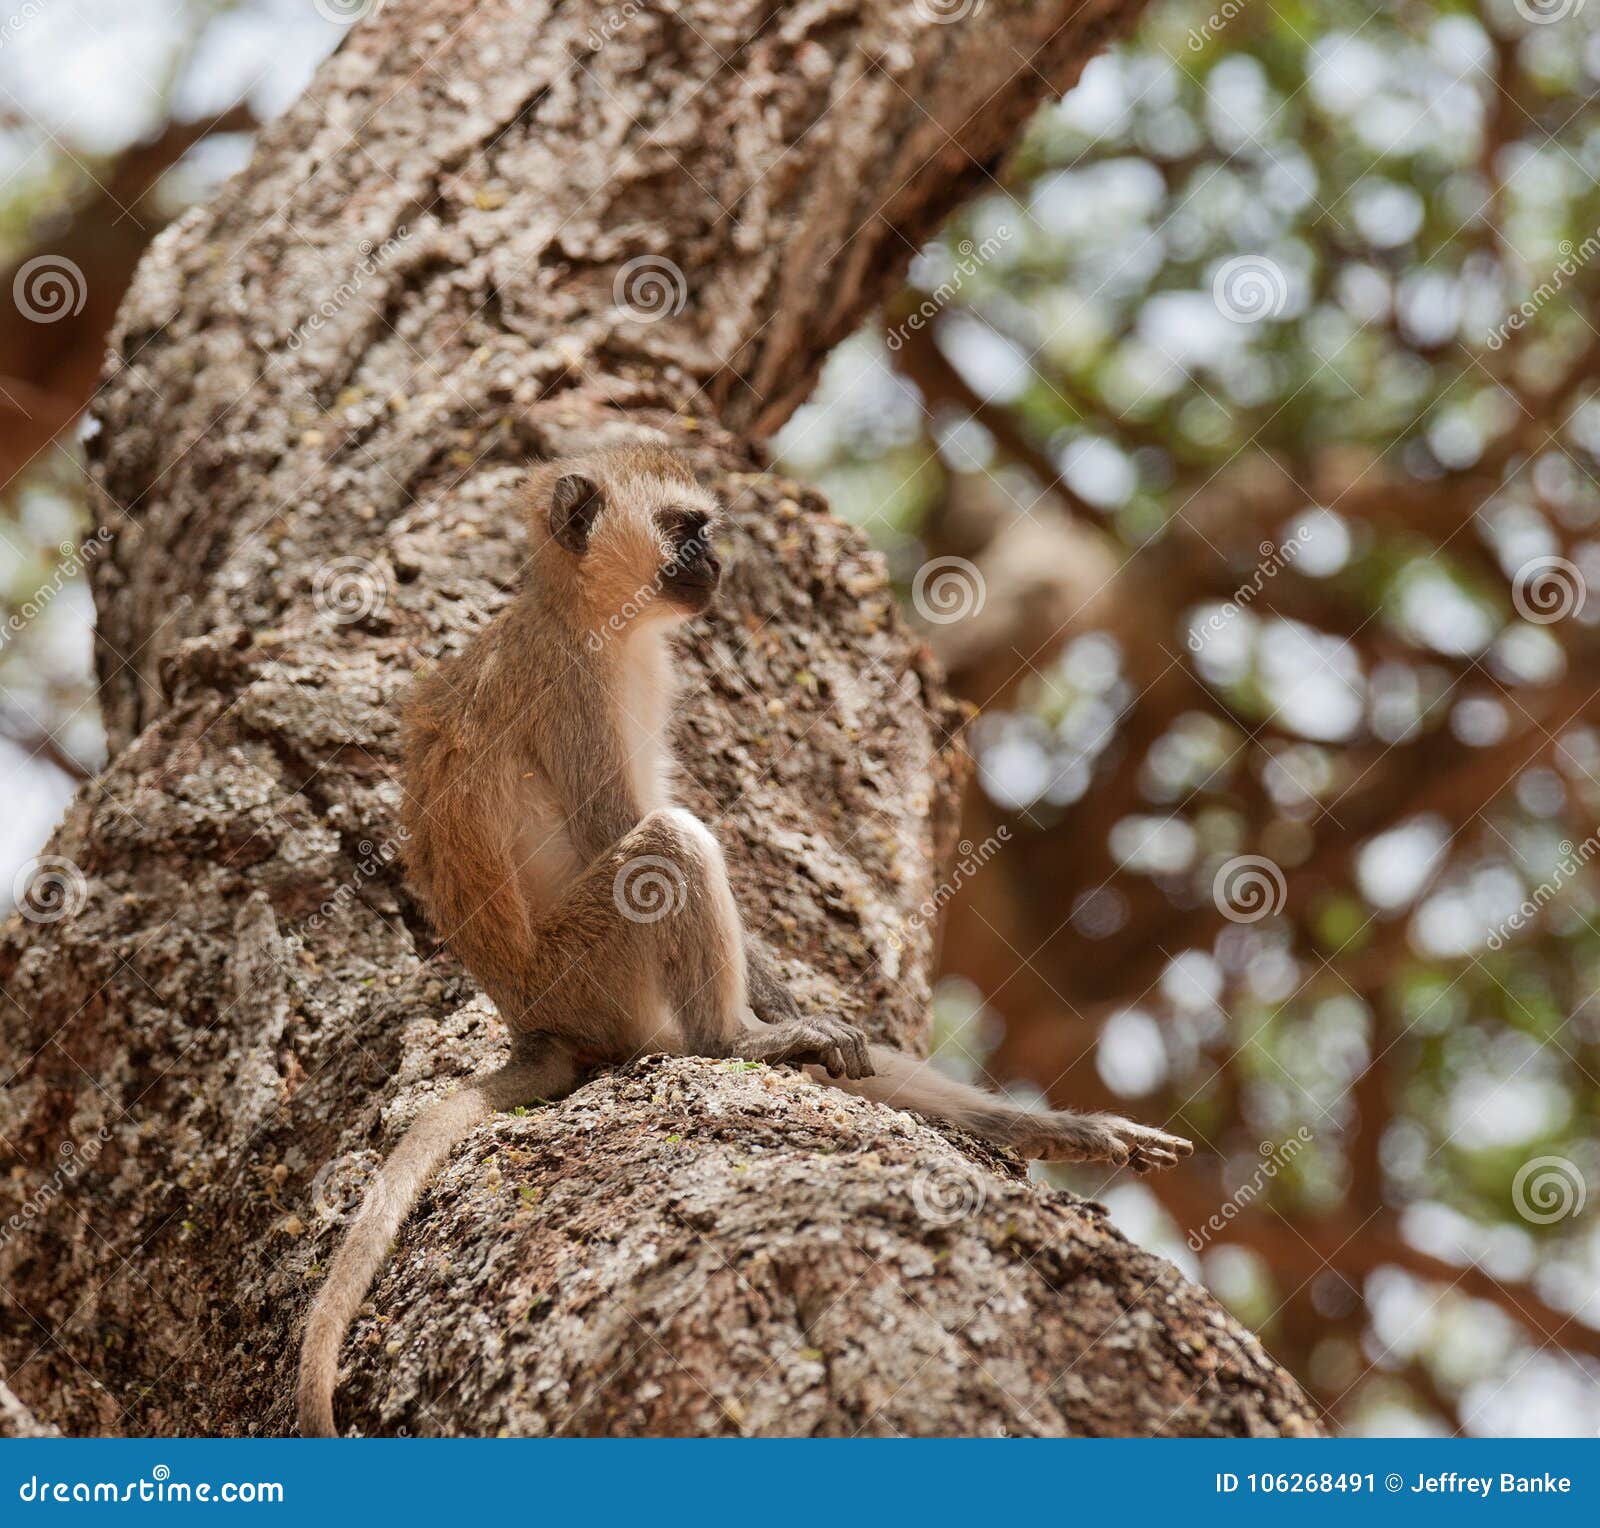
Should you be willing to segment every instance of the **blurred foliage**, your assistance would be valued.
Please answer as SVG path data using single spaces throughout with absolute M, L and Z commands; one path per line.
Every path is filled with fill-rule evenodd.
M 945 943 L 969 1066 L 974 1006 L 987 1013 L 995 1070 L 1183 1124 L 1216 1153 L 1221 1172 L 1108 1192 L 1128 1226 L 1174 1251 L 1233 1303 L 1347 1427 L 1594 1432 L 1600 1401 L 1600 1011 L 1591 856 L 1600 851 L 1600 710 L 1591 685 L 1600 569 L 1600 336 L 1588 317 L 1600 286 L 1600 22 L 1575 7 L 1319 4 L 1155 7 L 1134 41 L 1095 62 L 937 246 L 916 257 L 906 298 L 832 360 L 818 396 L 779 437 L 782 462 L 817 479 L 883 546 L 912 603 L 933 558 L 967 563 L 970 615 L 915 611 L 981 718 L 973 734 L 986 801 L 969 813 L 969 838 L 1006 822 L 1017 836 L 986 873 L 1010 884 L 956 901 Z M 1302 1126 L 1312 1142 L 1242 1206 L 1198 1259 L 1181 1245 Z

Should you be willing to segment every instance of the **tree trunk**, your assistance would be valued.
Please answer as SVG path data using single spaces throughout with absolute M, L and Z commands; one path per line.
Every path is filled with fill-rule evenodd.
M 276 1433 L 288 1427 L 297 1325 L 364 1178 L 418 1107 L 502 1051 L 494 1013 L 423 923 L 399 876 L 395 709 L 413 666 L 462 645 L 520 577 L 517 487 L 525 460 L 649 429 L 684 447 L 731 507 L 734 564 L 717 608 L 686 640 L 687 702 L 678 735 L 693 805 L 717 825 L 743 906 L 798 995 L 910 1048 L 926 1047 L 934 886 L 957 829 L 960 716 L 899 618 L 878 557 L 812 495 L 761 471 L 757 441 L 807 393 L 821 358 L 892 286 L 908 257 L 1004 149 L 1041 97 L 1066 85 L 1137 4 L 718 0 L 601 9 L 521 0 L 392 0 L 351 36 L 217 204 L 169 229 L 144 260 L 121 314 L 89 449 L 106 549 L 94 562 L 99 669 L 114 762 L 80 794 L 0 944 L 5 1039 L 15 1059 L 0 1131 L 16 1159 L 0 1276 L 8 1295 L 0 1369 L 39 1422 L 72 1433 Z M 656 1058 L 594 1079 L 561 1106 L 497 1118 L 469 1138 L 409 1224 L 354 1333 L 339 1414 L 366 1432 L 1217 1433 L 1315 1430 L 1298 1388 L 1205 1295 L 1109 1229 L 1095 1206 L 1026 1184 L 1016 1165 L 907 1117 L 763 1067 Z

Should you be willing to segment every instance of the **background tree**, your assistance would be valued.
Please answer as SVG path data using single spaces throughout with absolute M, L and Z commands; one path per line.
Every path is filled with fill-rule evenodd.
M 150 250 L 120 310 L 86 448 L 102 550 L 92 560 L 100 692 L 112 762 L 76 799 L 0 942 L 5 1045 L 22 1062 L 5 1095 L 4 1137 L 21 1159 L 19 1233 L 0 1250 L 8 1294 L 0 1367 L 37 1422 L 71 1431 L 251 1431 L 284 1425 L 295 1320 L 362 1179 L 404 1115 L 499 1048 L 488 1009 L 405 896 L 396 862 L 395 703 L 418 654 L 456 650 L 518 579 L 523 462 L 650 429 L 688 450 L 733 511 L 731 588 L 692 642 L 682 743 L 692 803 L 720 826 L 741 897 L 798 992 L 907 1045 L 925 1044 L 936 871 L 956 833 L 959 713 L 899 617 L 877 556 L 806 493 L 761 470 L 752 444 L 808 393 L 821 357 L 859 321 L 1049 91 L 1064 85 L 1133 7 L 1012 6 L 1004 32 L 875 0 L 827 7 L 695 4 L 632 12 L 411 0 L 356 26 L 306 96 L 262 134 L 248 171 Z M 1299 1389 L 1205 1295 L 1117 1235 L 1094 1206 L 1042 1189 L 920 1124 L 762 1067 L 659 1059 L 603 1076 L 558 1107 L 502 1117 L 474 1136 L 404 1236 L 360 1332 L 345 1407 L 366 1429 L 481 1432 L 1305 1432 L 1316 1426 Z

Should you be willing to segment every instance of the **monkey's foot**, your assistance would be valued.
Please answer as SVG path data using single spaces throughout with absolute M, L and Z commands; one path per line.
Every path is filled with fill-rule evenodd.
M 1029 1130 L 1014 1143 L 1029 1158 L 1060 1161 L 1098 1161 L 1130 1166 L 1137 1173 L 1175 1166 L 1179 1159 L 1193 1154 L 1193 1145 L 1187 1139 L 1110 1114 L 1078 1115 L 1063 1111 L 1030 1117 L 1028 1127 L 1037 1122 L 1037 1131 Z
M 858 1028 L 833 1016 L 794 1019 L 752 1031 L 744 1047 L 747 1059 L 823 1066 L 832 1077 L 863 1078 L 874 1074 L 866 1037 Z

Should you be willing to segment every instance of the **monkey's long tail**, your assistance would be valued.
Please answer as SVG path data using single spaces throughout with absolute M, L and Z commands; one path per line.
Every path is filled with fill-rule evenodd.
M 933 1065 L 882 1045 L 868 1047 L 876 1075 L 854 1080 L 830 1077 L 822 1068 L 807 1066 L 807 1073 L 826 1084 L 863 1097 L 944 1120 L 994 1143 L 1015 1147 L 1034 1159 L 1127 1163 L 1137 1170 L 1170 1166 L 1194 1149 L 1186 1139 L 1109 1114 L 1085 1114 L 1062 1110 L 1037 1112 L 1019 1107 L 990 1092 L 946 1076 Z
M 341 1343 L 397 1233 L 425 1186 L 461 1138 L 495 1111 L 554 1095 L 549 1058 L 516 1061 L 466 1082 L 457 1092 L 427 1108 L 415 1119 L 371 1185 L 309 1313 L 302 1341 L 298 1388 L 298 1423 L 303 1436 L 337 1437 L 332 1405 Z

